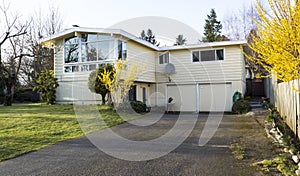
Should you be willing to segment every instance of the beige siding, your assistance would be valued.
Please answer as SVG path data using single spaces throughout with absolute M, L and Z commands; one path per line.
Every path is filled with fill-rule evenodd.
M 63 75 L 63 70 L 64 60 L 63 55 L 64 57 L 63 52 L 62 41 L 60 41 L 55 44 L 59 47 L 55 49 L 55 55 L 54 64 L 55 76 L 57 76 L 58 77 Z
M 143 70 L 136 81 L 147 82 L 154 83 L 155 81 L 155 65 L 156 51 L 153 51 L 153 50 L 141 45 L 131 41 L 129 41 L 127 42 L 128 62 L 134 64 L 136 64 L 137 65 L 139 69 Z
M 152 97 L 154 97 L 155 89 L 155 84 L 140 83 L 136 83 L 133 85 L 136 85 L 136 96 L 137 100 L 143 102 L 143 88 L 147 89 L 146 90 L 146 100 L 145 104 L 150 107 L 156 106 L 155 105 L 155 99 Z
M 186 83 L 199 82 L 203 83 L 216 82 L 223 82 L 237 80 L 244 80 L 243 76 L 244 74 L 244 63 L 242 53 L 239 46 L 229 46 L 223 48 L 225 53 L 225 61 L 213 61 L 196 63 L 192 63 L 192 53 L 191 55 L 192 50 L 186 50 L 170 51 L 170 63 L 174 64 L 176 69 L 175 74 L 170 75 L 173 82 Z M 164 73 L 164 69 L 165 65 L 161 65 L 157 64 L 157 72 L 161 74 L 157 74 L 158 82 L 166 82 L 166 77 Z M 206 49 L 211 49 L 210 47 Z
M 101 101 L 101 95 L 95 94 L 96 93 L 91 93 L 87 86 L 87 81 L 66 81 L 62 82 L 59 82 L 59 87 L 57 88 L 57 92 L 56 96 L 58 104 L 59 103 L 70 103 L 89 104 L 94 104 L 95 102 L 100 103 Z

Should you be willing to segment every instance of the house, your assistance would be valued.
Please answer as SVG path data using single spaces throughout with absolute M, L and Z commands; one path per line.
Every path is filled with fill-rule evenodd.
M 101 102 L 101 96 L 90 92 L 87 86 L 87 80 L 90 72 L 103 64 L 109 63 L 113 63 L 119 59 L 126 59 L 130 63 L 134 63 L 141 66 L 146 66 L 146 68 L 139 76 L 129 93 L 129 100 L 139 100 L 145 102 L 149 107 L 160 106 L 168 106 L 168 98 L 172 97 L 174 101 L 170 105 L 173 111 L 187 111 L 191 112 L 208 111 L 230 111 L 233 103 L 233 96 L 236 91 L 244 94 L 245 90 L 245 69 L 244 58 L 241 46 L 245 44 L 245 41 L 230 41 L 207 43 L 202 43 L 193 45 L 157 47 L 125 31 L 118 29 L 106 29 L 75 27 L 63 31 L 43 41 L 43 44 L 49 46 L 55 46 L 55 76 L 58 80 L 60 85 L 57 90 L 57 103 L 88 103 L 96 100 Z

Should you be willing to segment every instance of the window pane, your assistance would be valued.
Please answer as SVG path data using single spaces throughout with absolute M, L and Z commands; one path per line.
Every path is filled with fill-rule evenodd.
M 127 42 L 124 42 L 119 40 L 118 43 L 118 57 L 119 61 L 121 59 L 126 59 L 127 57 Z
M 77 66 L 72 66 L 72 72 L 78 72 L 79 71 L 79 67 Z
M 84 42 L 92 42 L 100 40 L 98 39 L 98 35 L 96 34 L 81 34 L 81 41 Z
M 82 72 L 89 71 L 89 65 L 83 65 L 82 64 L 81 69 Z
M 101 34 L 103 35 L 98 35 L 98 38 L 101 40 L 114 40 L 114 37 L 113 37 L 109 35 L 105 35 Z
M 202 51 L 200 52 L 201 54 L 201 61 L 211 61 L 215 60 L 215 50 L 210 50 L 206 51 Z
M 65 63 L 79 62 L 78 61 L 78 44 L 73 44 L 75 45 L 66 45 L 64 46 L 65 54 Z
M 65 45 L 71 45 L 78 44 L 78 37 L 74 37 L 76 36 L 65 39 Z
M 165 56 L 161 55 L 159 57 L 159 64 L 163 64 L 164 62 L 164 57 Z
M 87 50 L 88 51 L 87 47 L 85 43 L 82 43 L 81 48 L 81 58 L 82 62 L 86 62 L 87 60 L 87 52 L 88 54 Z
M 97 70 L 96 69 L 96 64 L 93 64 L 89 66 L 89 71 Z
M 118 59 L 122 59 L 122 41 L 119 40 L 118 43 Z
M 192 53 L 193 57 L 193 62 L 199 62 L 200 61 L 199 56 L 199 51 L 195 51 Z
M 164 64 L 169 63 L 169 52 L 162 54 L 159 55 L 159 64 Z
M 224 60 L 224 54 L 223 49 L 219 49 L 221 50 L 216 50 L 217 60 Z
M 64 72 L 68 73 L 72 72 L 72 68 L 69 66 L 65 67 L 65 68 Z
M 82 45 L 82 60 L 85 61 L 96 61 L 97 59 L 97 43 L 85 43 L 83 44 Z
M 78 66 L 67 66 L 65 67 L 64 68 L 64 72 L 68 73 L 77 72 L 79 71 Z
M 114 41 L 106 41 L 102 42 L 99 42 L 98 49 L 98 60 L 102 60 L 113 59 L 114 57 Z
M 165 53 L 167 54 L 164 54 L 165 59 L 164 63 L 169 63 L 169 53 Z

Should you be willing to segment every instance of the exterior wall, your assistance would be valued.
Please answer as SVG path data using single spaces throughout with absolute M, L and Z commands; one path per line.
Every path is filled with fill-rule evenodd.
M 176 70 L 175 73 L 170 76 L 173 82 L 185 83 L 202 82 L 200 83 L 216 82 L 235 81 L 240 80 L 245 81 L 245 74 L 243 54 L 241 50 L 239 45 L 234 46 L 229 46 L 221 48 L 213 48 L 216 49 L 224 49 L 224 53 L 225 57 L 224 61 L 210 61 L 195 63 L 192 62 L 192 51 L 196 50 L 198 49 L 188 50 L 184 50 L 170 51 L 170 63 L 174 64 Z M 166 82 L 167 78 L 164 73 L 165 73 L 165 65 L 161 65 L 156 62 L 157 66 L 157 82 Z M 205 50 L 205 48 L 202 48 L 198 50 Z M 206 48 L 207 50 L 212 49 L 210 48 Z
M 170 81 L 165 72 L 165 68 L 166 64 L 159 65 L 157 60 L 156 62 L 157 66 L 157 72 L 156 76 L 158 84 L 157 85 L 157 90 L 161 95 L 156 98 L 156 102 L 158 106 L 167 106 L 168 91 L 175 92 L 172 90 L 168 90 L 168 86 L 175 85 L 180 89 L 178 93 L 185 97 L 189 95 L 185 93 L 192 94 L 197 98 L 196 104 L 192 97 L 192 101 L 186 100 L 186 102 L 175 102 L 173 109 L 177 111 L 184 109 L 188 111 L 201 111 L 200 104 L 203 105 L 203 99 L 211 99 L 210 95 L 200 96 L 200 89 L 201 85 L 213 84 L 230 85 L 230 89 L 225 92 L 226 94 L 225 100 L 227 103 L 224 111 L 230 111 L 233 103 L 232 98 L 235 92 L 238 91 L 244 94 L 245 90 L 245 67 L 243 55 L 239 45 L 235 46 L 229 46 L 221 48 L 213 48 L 216 49 L 224 49 L 224 53 L 225 59 L 221 61 L 210 61 L 195 63 L 192 62 L 192 50 L 184 50 L 170 51 L 170 63 L 174 64 L 175 68 L 175 73 L 170 75 Z M 184 92 L 184 88 L 191 89 L 189 92 Z M 190 88 L 194 86 L 195 92 Z M 210 92 L 213 94 L 217 94 L 217 92 Z M 202 48 L 198 50 L 206 50 Z M 199 93 L 195 93 L 198 89 Z M 190 106 L 192 108 L 185 108 Z M 205 49 L 211 49 L 210 47 Z M 188 88 L 185 86 L 191 86 Z M 184 99 L 182 96 L 180 99 Z
M 155 105 L 155 97 L 154 99 L 155 95 L 154 96 L 155 88 L 155 84 L 143 83 L 137 83 L 133 84 L 136 85 L 136 96 L 137 100 L 142 102 L 144 101 L 143 98 L 143 88 L 147 89 L 146 90 L 146 100 L 145 104 L 150 107 L 156 106 Z
M 57 88 L 57 92 L 56 97 L 58 103 L 73 103 L 73 101 L 84 101 L 87 103 L 92 103 L 95 99 L 97 102 L 101 102 L 101 96 L 94 93 L 91 93 L 87 86 L 88 79 L 90 72 L 82 72 L 68 73 L 64 73 L 64 59 L 63 40 L 56 42 L 56 46 L 62 46 L 56 51 L 55 58 L 55 76 L 58 80 L 60 86 Z M 149 88 L 147 83 L 154 83 L 155 81 L 155 64 L 156 52 L 148 48 L 131 41 L 127 41 L 127 54 L 128 58 L 127 58 L 129 65 L 132 63 L 136 64 L 139 68 L 143 67 L 143 71 L 139 77 L 136 81 L 146 82 L 146 84 L 142 86 L 147 87 L 147 92 L 151 93 L 150 88 Z M 147 103 L 150 105 L 151 101 L 150 98 Z M 138 92 L 141 96 L 142 96 L 142 92 Z M 142 100 L 142 97 L 139 97 L 139 100 Z M 148 95 L 149 98 L 151 94 Z
M 155 67 L 156 55 L 156 51 L 153 50 L 141 45 L 136 43 L 132 41 L 127 41 L 127 52 L 129 65 L 132 63 L 138 66 L 138 68 L 142 70 L 142 74 L 141 72 L 136 81 L 142 82 L 155 83 Z

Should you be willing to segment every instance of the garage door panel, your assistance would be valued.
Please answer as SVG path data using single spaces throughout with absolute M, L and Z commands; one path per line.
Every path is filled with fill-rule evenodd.
M 231 92 L 232 92 L 231 88 L 231 84 L 207 84 L 205 85 L 199 85 L 199 97 L 200 111 L 206 111 L 204 112 L 215 111 L 221 111 L 219 112 L 226 111 L 231 111 Z
M 175 103 L 176 104 L 172 105 L 172 110 L 177 111 L 188 111 L 193 112 L 197 111 L 197 96 L 196 85 L 180 85 L 174 86 L 176 85 L 170 85 L 172 86 L 167 86 L 167 99 L 170 97 L 172 97 Z

